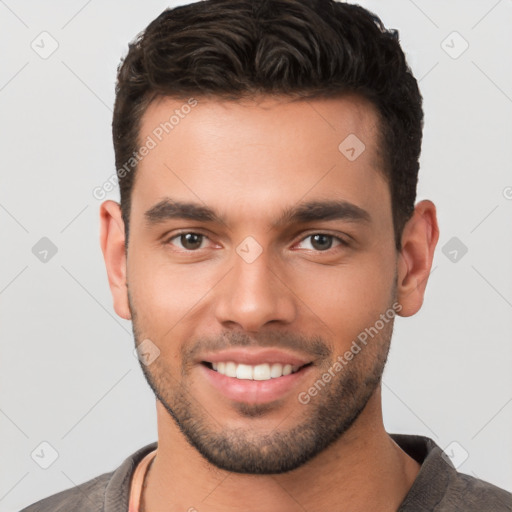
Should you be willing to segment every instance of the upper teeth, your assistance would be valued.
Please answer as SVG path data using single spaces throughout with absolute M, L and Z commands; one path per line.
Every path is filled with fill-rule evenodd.
M 229 377 L 233 377 L 246 380 L 268 380 L 272 378 L 276 378 L 296 372 L 301 366 L 293 366 L 290 364 L 283 365 L 279 363 L 270 364 L 266 363 L 257 365 L 238 364 L 233 362 L 219 362 L 217 363 L 212 363 L 213 369 L 220 373 Z

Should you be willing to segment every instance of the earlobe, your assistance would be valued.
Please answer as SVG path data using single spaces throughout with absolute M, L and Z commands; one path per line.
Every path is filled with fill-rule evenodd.
M 113 299 L 114 309 L 119 316 L 127 320 L 131 320 L 131 316 L 128 299 L 127 280 L 127 263 L 125 247 L 125 234 L 124 223 L 122 218 L 120 205 L 114 201 L 109 200 L 102 203 L 100 207 L 100 243 L 103 254 L 110 287 Z
M 399 255 L 397 273 L 398 277 L 397 288 L 398 301 L 403 306 L 399 316 L 410 316 L 416 313 L 421 308 L 428 279 L 430 273 L 435 249 L 439 236 L 439 231 L 434 203 L 425 199 L 417 204 L 413 215 L 404 228 L 402 235 L 402 247 Z

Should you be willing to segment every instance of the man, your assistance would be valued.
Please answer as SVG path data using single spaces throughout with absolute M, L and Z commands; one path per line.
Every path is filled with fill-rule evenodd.
M 165 11 L 135 40 L 119 70 L 112 130 L 122 202 L 106 201 L 101 206 L 101 243 L 117 315 L 131 320 L 142 369 L 157 399 L 158 441 L 139 449 L 116 470 L 29 506 L 26 511 L 262 511 L 512 511 L 512 495 L 488 483 L 457 472 L 431 438 L 386 433 L 382 421 L 381 378 L 388 354 L 395 316 L 412 316 L 421 306 L 439 233 L 433 202 L 415 202 L 423 117 L 420 94 L 394 32 L 387 31 L 378 19 L 360 7 L 326 0 L 209 0 Z

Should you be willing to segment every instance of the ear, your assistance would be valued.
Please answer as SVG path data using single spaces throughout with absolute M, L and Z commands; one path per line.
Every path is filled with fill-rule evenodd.
M 435 249 L 439 236 L 439 232 L 435 206 L 431 201 L 423 200 L 416 205 L 413 215 L 405 225 L 402 235 L 402 247 L 398 259 L 398 267 L 397 298 L 402 307 L 398 314 L 405 317 L 410 316 L 418 312 L 422 305 L 425 291 L 432 264 Z
M 116 202 L 111 200 L 107 200 L 100 205 L 100 242 L 106 267 L 110 289 L 113 297 L 114 309 L 119 316 L 127 320 L 131 319 L 128 297 L 127 281 L 126 276 L 127 272 L 125 242 L 125 232 L 124 223 L 122 218 L 120 205 Z

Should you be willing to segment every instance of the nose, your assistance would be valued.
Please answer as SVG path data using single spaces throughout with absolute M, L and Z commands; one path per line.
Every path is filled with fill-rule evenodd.
M 233 259 L 233 267 L 216 289 L 217 295 L 215 305 L 215 314 L 218 321 L 226 328 L 232 328 L 235 324 L 246 332 L 259 332 L 263 326 L 270 323 L 279 324 L 289 324 L 295 319 L 297 312 L 296 297 L 286 283 L 287 279 L 282 265 L 273 264 L 267 253 L 263 252 L 252 263 L 235 253 Z

